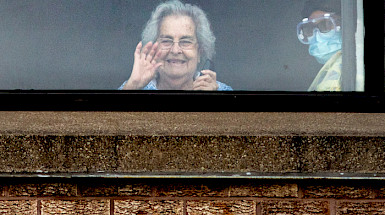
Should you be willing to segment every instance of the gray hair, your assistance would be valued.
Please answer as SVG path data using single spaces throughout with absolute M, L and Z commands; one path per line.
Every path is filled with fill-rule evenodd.
M 210 23 L 204 11 L 197 6 L 189 4 L 185 4 L 177 0 L 172 0 L 159 4 L 153 12 L 142 33 L 142 43 L 145 44 L 149 42 L 155 42 L 159 35 L 159 30 L 162 20 L 166 17 L 172 15 L 183 15 L 191 17 L 196 26 L 196 31 L 200 54 L 200 64 L 204 65 L 203 64 L 208 60 L 212 60 L 215 54 L 215 41 L 216 39 L 211 29 Z M 199 69 L 201 65 L 198 65 Z

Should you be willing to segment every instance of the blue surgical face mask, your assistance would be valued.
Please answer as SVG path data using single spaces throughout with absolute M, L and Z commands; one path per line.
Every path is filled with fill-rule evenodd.
M 309 54 L 315 57 L 317 61 L 321 64 L 325 64 L 332 56 L 342 48 L 342 40 L 341 33 L 342 32 L 333 30 L 327 33 L 322 33 L 317 30 L 316 31 L 309 46 Z

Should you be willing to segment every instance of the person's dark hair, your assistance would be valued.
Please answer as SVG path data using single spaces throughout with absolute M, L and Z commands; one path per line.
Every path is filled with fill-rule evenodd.
M 336 15 L 340 15 L 341 13 L 341 0 L 309 0 L 307 1 L 306 1 L 303 9 L 301 14 L 303 18 L 309 17 L 313 12 L 318 10 L 328 12 L 332 12 L 336 14 Z

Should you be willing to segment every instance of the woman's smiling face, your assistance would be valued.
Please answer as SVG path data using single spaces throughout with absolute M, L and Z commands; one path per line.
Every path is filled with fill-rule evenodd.
M 162 50 L 162 55 L 163 65 L 159 69 L 159 74 L 168 76 L 170 78 L 189 78 L 193 79 L 195 73 L 200 59 L 198 48 L 196 33 L 196 27 L 193 21 L 189 16 L 181 15 L 172 15 L 164 18 L 162 22 L 160 27 L 158 41 L 171 41 L 175 42 L 168 48 L 162 47 L 162 42 L 159 45 Z M 181 42 L 186 44 L 182 44 L 183 49 L 180 44 Z

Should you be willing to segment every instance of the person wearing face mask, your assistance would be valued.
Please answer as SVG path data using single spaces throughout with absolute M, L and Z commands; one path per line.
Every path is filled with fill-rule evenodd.
M 342 48 L 341 9 L 341 4 L 340 0 L 308 0 L 305 4 L 304 8 L 302 12 L 303 19 L 297 26 L 297 35 L 300 42 L 309 46 L 309 54 L 315 58 L 323 66 L 320 70 L 307 91 L 341 91 Z
M 216 80 L 216 72 L 204 67 L 206 63 L 212 60 L 214 53 L 215 37 L 210 27 L 210 24 L 205 13 L 197 6 L 183 3 L 178 0 L 173 0 L 160 3 L 153 12 L 142 33 L 142 40 L 137 46 L 134 55 L 134 63 L 130 78 L 122 84 L 119 89 L 124 90 L 205 90 L 231 91 L 233 89 L 229 86 Z

